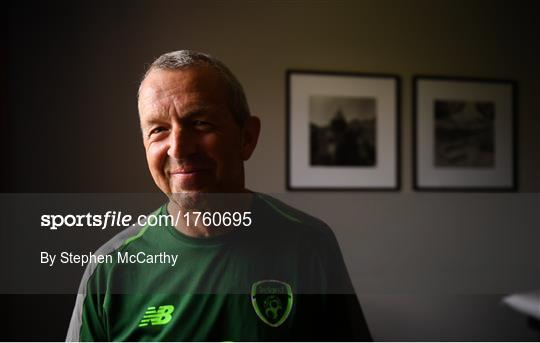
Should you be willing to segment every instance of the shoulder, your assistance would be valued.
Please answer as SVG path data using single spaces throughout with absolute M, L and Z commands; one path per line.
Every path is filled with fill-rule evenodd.
M 286 227 L 289 235 L 295 233 L 301 234 L 304 238 L 309 237 L 316 239 L 329 240 L 327 239 L 335 240 L 334 234 L 328 224 L 316 217 L 298 209 L 276 198 L 266 194 L 260 193 L 254 193 L 254 195 L 259 203 L 260 203 L 265 216 L 274 223 L 278 222 Z
M 98 248 L 93 254 L 96 256 L 105 256 L 114 254 L 125 249 L 135 242 L 144 240 L 143 235 L 146 233 L 149 227 L 148 225 L 141 225 L 135 224 L 121 231 Z M 87 283 L 94 277 L 96 273 L 101 274 L 108 274 L 115 263 L 116 259 L 112 258 L 113 263 L 99 263 L 91 262 L 87 265 L 82 278 L 79 289 L 79 293 L 82 294 L 86 293 Z M 162 210 L 160 208 L 152 213 L 155 214 Z
M 105 255 L 110 254 L 123 249 L 135 242 L 139 242 L 144 240 L 144 237 L 143 237 L 150 227 L 149 225 L 143 225 L 135 224 L 121 231 L 100 247 L 96 250 L 95 255 Z M 153 212 L 152 211 L 152 215 L 157 215 L 161 213 L 164 205 Z
M 136 224 L 123 230 L 119 233 L 113 237 L 96 250 L 95 255 L 105 255 L 110 254 L 116 251 L 121 249 L 126 246 L 131 242 L 141 237 L 145 232 L 148 226 L 143 226 Z

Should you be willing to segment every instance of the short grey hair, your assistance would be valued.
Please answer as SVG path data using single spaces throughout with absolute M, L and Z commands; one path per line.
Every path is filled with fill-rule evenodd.
M 211 67 L 221 75 L 225 81 L 230 95 L 230 109 L 238 125 L 242 126 L 250 115 L 248 103 L 242 85 L 226 65 L 217 59 L 208 54 L 190 50 L 180 50 L 163 54 L 153 61 L 147 69 L 141 83 L 144 81 L 150 72 L 156 69 L 173 70 L 180 70 L 202 65 Z

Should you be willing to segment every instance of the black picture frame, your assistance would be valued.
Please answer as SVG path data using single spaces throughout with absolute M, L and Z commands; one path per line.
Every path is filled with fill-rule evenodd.
M 414 75 L 412 83 L 413 93 L 413 121 L 412 126 L 413 148 L 413 189 L 417 191 L 445 192 L 518 192 L 518 84 L 512 80 L 432 75 Z M 483 107 L 484 119 L 478 119 L 474 113 Z M 451 116 L 461 116 L 460 120 L 447 121 L 450 112 L 454 112 Z M 464 129 L 468 124 L 470 129 Z
M 292 69 L 286 69 L 286 187 L 288 191 L 397 191 L 401 188 L 400 115 L 400 88 L 401 80 L 399 75 L 367 73 Z M 346 147 L 352 146 L 354 151 L 371 151 L 371 153 L 358 154 L 348 153 L 349 158 L 338 160 L 335 155 L 325 154 L 323 158 L 318 158 L 312 143 L 317 141 L 321 147 L 325 141 L 313 140 L 313 120 L 328 118 L 320 108 L 334 106 L 340 104 L 348 108 L 353 106 L 370 108 L 374 110 L 344 112 L 345 121 L 349 136 L 358 137 L 355 144 L 341 144 Z M 365 136 L 351 134 L 350 127 L 353 123 L 360 132 L 366 132 Z M 329 133 L 328 128 L 316 126 L 316 131 Z M 374 123 L 370 126 L 370 114 Z M 338 142 L 335 150 L 340 151 Z M 373 150 L 369 142 L 376 146 Z M 348 121 L 347 116 L 355 118 Z M 360 143 L 365 138 L 369 141 Z M 366 116 L 361 121 L 360 116 Z

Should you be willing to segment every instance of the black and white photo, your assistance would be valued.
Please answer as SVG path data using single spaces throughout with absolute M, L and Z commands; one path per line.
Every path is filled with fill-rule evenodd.
M 413 133 L 414 141 L 414 188 L 418 190 L 513 191 L 517 188 L 516 164 L 515 99 L 516 86 L 514 82 L 502 80 L 487 80 L 426 76 L 416 76 L 413 81 L 414 93 Z
M 315 166 L 374 166 L 376 162 L 376 102 L 375 98 L 321 96 L 315 95 L 310 97 L 309 113 L 310 119 L 310 165 Z
M 399 100 L 398 96 L 399 80 L 398 76 L 388 75 L 291 70 L 287 74 L 287 189 L 295 190 L 397 190 L 399 186 L 399 152 L 398 148 L 399 136 Z
M 434 104 L 435 126 L 435 167 L 454 167 L 487 168 L 494 166 L 494 125 L 495 111 L 493 102 L 442 100 L 435 100 Z

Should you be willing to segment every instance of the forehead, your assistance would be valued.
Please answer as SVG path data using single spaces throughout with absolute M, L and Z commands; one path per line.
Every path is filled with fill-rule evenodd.
M 141 85 L 139 95 L 139 108 L 141 113 L 153 108 L 164 106 L 170 106 L 173 102 L 176 106 L 193 103 L 200 106 L 221 105 L 226 105 L 228 102 L 227 84 L 221 75 L 211 67 L 205 66 L 193 66 L 186 69 L 176 70 L 171 70 L 157 69 L 151 70 Z

